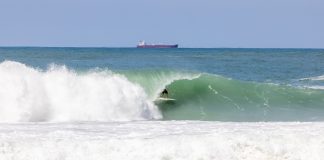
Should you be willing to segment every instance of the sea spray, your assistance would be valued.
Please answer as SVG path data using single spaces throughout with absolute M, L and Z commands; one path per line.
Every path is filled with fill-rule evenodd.
M 148 99 L 146 94 L 140 86 L 130 82 L 123 76 L 109 72 L 96 72 L 78 73 L 63 66 L 53 66 L 46 71 L 41 71 L 17 62 L 9 61 L 5 61 L 0 64 L 0 82 L 1 86 L 0 95 L 0 122 L 18 122 L 41 121 L 123 121 L 136 120 L 159 119 L 161 116 L 156 106 Z

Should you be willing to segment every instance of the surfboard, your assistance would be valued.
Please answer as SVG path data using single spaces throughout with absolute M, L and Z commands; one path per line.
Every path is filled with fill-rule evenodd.
M 155 100 L 158 101 L 175 101 L 177 99 L 167 98 L 163 97 L 159 97 Z

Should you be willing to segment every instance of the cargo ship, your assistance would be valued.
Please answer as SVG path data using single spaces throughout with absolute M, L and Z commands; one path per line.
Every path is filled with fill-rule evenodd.
M 146 44 L 145 41 L 140 41 L 140 42 L 137 46 L 137 48 L 178 48 L 178 44 L 174 44 L 170 45 L 166 44 Z

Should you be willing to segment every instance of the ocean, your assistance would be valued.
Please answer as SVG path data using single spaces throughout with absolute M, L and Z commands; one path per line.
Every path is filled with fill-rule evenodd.
M 290 49 L 200 48 L 154 49 L 122 48 L 33 47 L 0 47 L 0 159 L 65 159 L 140 159 L 145 160 L 202 159 L 206 160 L 219 159 L 235 160 L 240 159 L 286 159 L 306 159 L 319 160 L 324 158 L 324 49 Z M 160 92 L 166 88 L 169 92 L 168 97 L 176 100 L 172 101 L 159 100 Z

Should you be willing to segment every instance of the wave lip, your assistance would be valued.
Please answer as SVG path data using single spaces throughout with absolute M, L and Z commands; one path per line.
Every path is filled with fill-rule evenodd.
M 123 73 L 129 80 L 143 87 L 145 91 L 148 95 L 151 100 L 153 101 L 159 96 L 161 91 L 166 88 L 171 84 L 176 81 L 181 80 L 192 80 L 200 77 L 201 75 L 200 73 L 182 72 L 178 72 L 166 70 L 156 70 L 150 71 L 152 70 L 147 70 L 143 71 L 134 71 L 126 73 Z
M 21 63 L 12 61 L 5 61 L 0 64 L 0 84 L 2 84 L 2 88 L 0 91 L 0 122 L 16 122 L 45 121 L 55 122 L 58 121 L 122 121 L 137 120 L 158 119 L 162 118 L 157 108 L 148 98 L 142 87 L 131 82 L 121 75 L 115 74 L 108 71 L 96 72 L 78 73 L 63 66 L 52 66 L 46 71 L 41 71 L 25 65 Z

